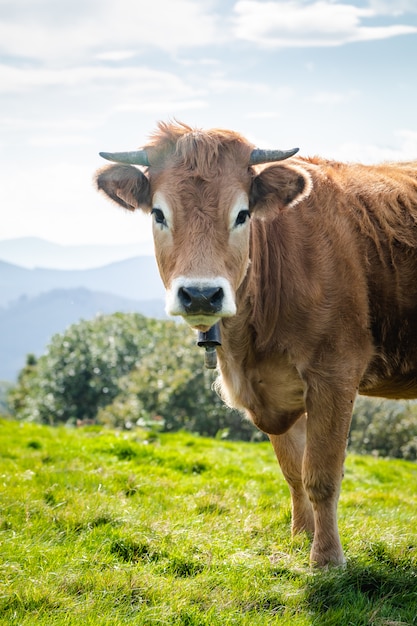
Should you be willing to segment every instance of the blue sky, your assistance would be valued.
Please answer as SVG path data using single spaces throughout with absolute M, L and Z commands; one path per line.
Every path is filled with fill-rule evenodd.
M 146 217 L 120 212 L 95 192 L 92 182 L 93 171 L 102 165 L 97 152 L 133 149 L 145 142 L 159 120 L 177 118 L 195 127 L 227 127 L 241 132 L 260 147 L 300 148 L 302 154 L 366 162 L 417 158 L 417 2 L 411 0 L 85 0 L 0 0 L 0 148 L 1 170 L 0 201 L 1 210 L 0 239 L 35 236 L 66 244 L 138 242 L 138 253 L 151 251 L 150 223 Z

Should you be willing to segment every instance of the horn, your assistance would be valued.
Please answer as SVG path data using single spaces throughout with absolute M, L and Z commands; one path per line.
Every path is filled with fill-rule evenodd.
M 254 165 L 265 163 L 274 162 L 284 160 L 292 156 L 298 152 L 300 148 L 296 148 L 289 150 L 268 150 L 254 149 L 251 154 L 249 164 Z
M 140 151 L 122 152 L 112 153 L 104 152 L 100 152 L 99 155 L 103 158 L 107 160 L 119 163 L 134 164 L 146 166 L 150 166 L 147 154 L 145 150 L 138 150 Z
M 251 154 L 249 164 L 253 165 L 284 160 L 292 156 L 298 152 L 299 148 L 295 148 L 290 150 L 268 150 L 254 149 Z M 133 164 L 148 166 L 150 165 L 147 154 L 145 150 L 138 150 L 140 151 L 122 152 L 115 153 L 101 152 L 99 153 L 101 157 L 107 160 L 120 163 Z

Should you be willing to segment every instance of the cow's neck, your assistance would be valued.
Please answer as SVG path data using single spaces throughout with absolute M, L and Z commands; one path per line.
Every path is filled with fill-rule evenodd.
M 275 319 L 279 305 L 280 271 L 274 272 L 273 281 L 268 274 L 271 265 L 276 266 L 279 261 L 271 259 L 271 252 L 264 223 L 252 224 L 250 263 L 247 274 L 236 295 L 237 315 L 224 319 L 219 323 L 222 348 L 218 350 L 220 360 L 230 359 L 243 362 L 249 358 L 249 354 L 259 350 L 263 351 L 263 346 L 259 346 L 258 336 L 264 342 L 265 333 L 268 334 L 268 319 L 272 313 Z M 273 293 L 269 288 L 270 283 L 274 284 Z M 272 296 L 273 302 L 268 301 Z
M 280 229 L 273 228 L 273 224 L 254 218 L 251 226 L 250 263 L 245 281 L 239 289 L 237 295 L 237 303 L 236 330 L 232 331 L 239 335 L 246 329 L 250 329 L 255 348 L 262 352 L 272 347 L 277 336 L 278 321 L 282 314 L 282 308 L 284 303 L 282 299 L 282 282 L 285 278 L 283 272 L 282 254 L 288 244 L 284 233 L 280 233 Z
M 286 389 L 291 400 L 291 412 L 300 400 L 302 409 L 303 388 L 290 357 L 286 336 L 291 316 L 287 295 L 281 295 L 286 291 L 293 278 L 291 274 L 286 273 L 284 260 L 289 246 L 294 244 L 294 240 L 290 235 L 281 248 L 277 231 L 281 229 L 281 224 L 276 224 L 271 233 L 268 223 L 254 221 L 251 245 L 251 261 L 246 278 L 236 294 L 237 314 L 232 317 L 222 319 L 220 323 L 221 345 L 217 350 L 220 374 L 216 387 L 228 405 L 237 408 L 250 410 L 254 423 L 267 432 L 271 432 L 265 424 L 261 426 L 253 416 L 258 414 L 261 406 L 270 405 L 285 412 L 289 407 L 280 405 L 274 394 L 274 388 Z M 268 380 L 270 370 L 274 372 L 278 385 L 259 384 Z M 289 234 L 285 225 L 282 229 L 283 237 Z

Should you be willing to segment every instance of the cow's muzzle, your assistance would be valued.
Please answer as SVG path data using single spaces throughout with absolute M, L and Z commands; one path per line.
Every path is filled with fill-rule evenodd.
M 178 289 L 178 299 L 184 311 L 187 315 L 194 315 L 198 314 L 207 315 L 213 315 L 221 311 L 224 297 L 224 292 L 222 288 L 217 286 L 200 288 L 191 286 L 187 287 L 183 286 Z
M 169 315 L 181 315 L 192 327 L 202 330 L 212 327 L 219 319 L 236 315 L 236 307 L 234 293 L 229 281 L 223 277 L 204 278 L 180 276 L 173 280 L 167 292 L 167 303 L 166 310 Z

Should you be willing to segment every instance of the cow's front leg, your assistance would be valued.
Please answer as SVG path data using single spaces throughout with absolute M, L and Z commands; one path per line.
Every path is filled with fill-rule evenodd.
M 344 564 L 345 560 L 340 540 L 337 521 L 337 508 L 341 485 L 348 433 L 355 393 L 339 389 L 320 389 L 316 386 L 314 390 L 310 389 L 307 395 L 307 408 L 308 412 L 306 445 L 303 462 L 303 485 L 313 506 L 315 531 L 310 557 L 312 565 L 320 566 Z
M 293 534 L 304 531 L 314 534 L 314 518 L 312 505 L 304 488 L 302 478 L 302 470 L 303 458 L 306 440 L 306 417 L 304 414 L 284 435 L 268 435 L 272 444 L 280 466 L 284 476 L 289 486 L 291 496 L 292 514 L 292 530 Z

